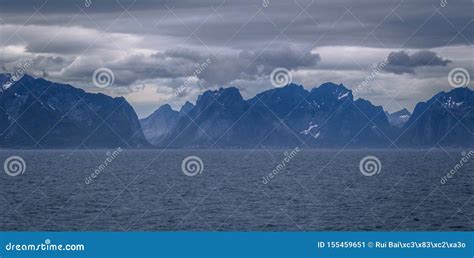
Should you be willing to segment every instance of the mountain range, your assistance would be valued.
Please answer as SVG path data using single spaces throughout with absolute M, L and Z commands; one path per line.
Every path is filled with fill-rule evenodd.
M 101 94 L 88 93 L 75 87 L 25 75 L 19 80 L 12 83 L 9 75 L 0 73 L 0 84 L 4 85 L 0 93 L 0 147 L 7 148 L 107 148 L 111 147 L 146 148 L 154 147 L 163 148 L 284 148 L 297 146 L 312 148 L 352 147 L 356 148 L 417 147 L 459 147 L 474 146 L 474 115 L 471 111 L 474 106 L 474 91 L 467 88 L 456 88 L 448 92 L 440 92 L 427 101 L 418 103 L 412 114 L 406 108 L 391 114 L 364 99 L 354 99 L 351 91 L 341 84 L 325 83 L 308 91 L 301 85 L 293 84 L 265 91 L 245 101 L 237 88 L 232 87 L 206 91 L 198 97 L 195 106 L 188 101 L 177 112 L 167 104 L 160 107 L 148 117 L 139 120 L 131 105 L 122 97 L 114 98 Z
M 10 75 L 2 74 L 0 78 L 3 87 L 0 94 L 0 147 L 19 148 L 109 148 L 121 146 L 133 148 L 147 147 L 151 146 L 145 138 L 135 111 L 123 97 L 114 98 L 101 94 L 88 93 L 83 90 L 68 85 L 51 82 L 40 78 L 36 78 L 26 75 L 17 81 L 10 82 Z
M 222 88 L 218 90 L 204 92 L 198 99 L 195 106 L 189 103 L 185 104 L 185 112 L 172 110 L 169 105 L 162 106 L 154 113 L 141 121 L 147 139 L 154 145 L 160 147 L 192 148 L 259 147 L 280 147 L 301 146 L 310 148 L 355 147 L 455 147 L 474 146 L 474 114 L 471 112 L 474 106 L 474 91 L 467 88 L 457 88 L 447 92 L 441 92 L 426 102 L 418 103 L 412 115 L 406 108 L 391 114 L 363 99 L 354 100 L 352 92 L 344 86 L 331 83 L 325 83 L 308 91 L 299 85 L 291 84 L 281 88 L 276 88 L 263 92 L 248 100 L 244 100 L 236 88 Z M 154 125 L 151 121 L 158 121 Z

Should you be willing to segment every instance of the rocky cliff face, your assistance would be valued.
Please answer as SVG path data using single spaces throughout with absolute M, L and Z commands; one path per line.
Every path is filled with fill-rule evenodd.
M 214 91 L 207 91 L 198 98 L 196 105 L 189 111 L 187 116 L 180 117 L 174 126 L 168 129 L 155 144 L 161 147 L 165 146 L 184 147 L 254 147 L 258 145 L 272 147 L 285 147 L 299 145 L 310 147 L 329 147 L 349 145 L 354 146 L 377 146 L 390 145 L 387 136 L 393 134 L 393 129 L 389 124 L 382 107 L 373 106 L 370 102 L 363 100 L 354 101 L 351 91 L 341 85 L 327 83 L 310 91 L 305 90 L 302 86 L 291 84 L 285 87 L 273 89 L 263 92 L 251 99 L 245 101 L 237 88 L 224 88 Z
M 38 79 L 25 75 L 18 81 L 9 86 L 0 93 L 0 147 L 52 148 L 97 148 L 116 147 L 120 146 L 133 148 L 150 146 L 143 134 L 136 114 L 133 109 L 124 98 L 114 98 L 101 94 L 92 94 L 68 85 L 51 82 L 43 79 Z
M 166 104 L 159 108 L 148 117 L 140 120 L 141 125 L 145 136 L 148 141 L 153 144 L 157 144 L 163 135 L 169 132 L 175 125 L 179 118 L 179 112 L 172 109 L 170 105 Z
M 402 109 L 393 113 L 390 113 L 386 112 L 387 117 L 390 124 L 396 127 L 401 128 L 407 122 L 411 115 L 411 113 L 405 108 Z
M 426 102 L 422 102 L 417 104 L 411 117 L 401 130 L 401 134 L 399 142 L 404 145 L 413 146 L 428 147 L 451 146 L 449 147 L 466 146 L 474 146 L 474 115 L 473 111 L 474 105 L 474 91 L 467 88 L 457 88 L 447 92 L 443 92 L 439 93 Z

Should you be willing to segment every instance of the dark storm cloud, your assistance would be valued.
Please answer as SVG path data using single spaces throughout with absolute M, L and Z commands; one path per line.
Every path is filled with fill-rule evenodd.
M 171 49 L 163 53 L 156 53 L 148 57 L 141 55 L 134 55 L 114 64 L 110 67 L 117 75 L 119 85 L 129 85 L 141 79 L 151 79 L 164 78 L 168 79 L 193 76 L 195 73 L 197 78 L 202 79 L 202 86 L 227 85 L 231 82 L 238 79 L 253 80 L 263 76 L 268 76 L 276 67 L 283 67 L 287 69 L 310 68 L 314 68 L 321 59 L 318 53 L 300 53 L 295 49 L 287 46 L 276 49 L 269 49 L 261 52 L 243 51 L 236 53 L 210 53 L 184 48 L 177 48 Z M 198 73 L 194 72 L 204 65 L 206 67 Z
M 321 59 L 320 55 L 307 52 L 301 52 L 298 49 L 287 46 L 278 46 L 268 49 L 266 49 L 259 53 L 249 51 L 245 51 L 240 54 L 240 57 L 251 60 L 255 60 L 259 64 L 264 65 L 268 67 L 286 67 L 287 69 L 291 69 L 303 67 L 314 67 Z
M 438 55 L 434 52 L 426 50 L 423 50 L 410 54 L 405 51 L 393 52 L 390 53 L 387 59 L 387 63 L 384 69 L 386 71 L 391 72 L 396 74 L 411 73 L 411 74 L 415 73 L 415 69 L 418 67 L 427 66 L 445 66 L 453 61 L 444 59 Z
M 157 34 L 183 38 L 198 45 L 217 46 L 230 46 L 243 49 L 261 47 L 274 40 L 285 43 L 294 42 L 305 51 L 314 46 L 351 45 L 392 48 L 418 48 L 423 49 L 451 45 L 470 45 L 474 40 L 472 17 L 472 2 L 468 0 L 451 1 L 443 8 L 439 5 L 439 1 L 426 0 L 414 1 L 391 0 L 381 1 L 352 1 L 348 0 L 318 1 L 284 1 L 270 0 L 265 8 L 262 0 L 247 0 L 235 1 L 223 0 L 187 1 L 119 0 L 91 0 L 90 7 L 85 7 L 87 0 L 66 1 L 62 0 L 23 0 L 0 0 L 0 13 L 4 23 L 54 25 L 80 26 L 116 32 L 122 32 L 140 35 Z
M 198 1 L 188 0 L 182 0 L 178 1 L 172 0 L 66 0 L 23 0 L 20 2 L 17 0 L 1 0 L 0 3 L 4 12 L 27 13 L 35 10 L 39 10 L 44 13 L 76 13 L 78 7 L 85 8 L 91 8 L 91 12 L 107 13 L 108 12 L 121 12 L 125 9 L 140 10 L 145 10 L 170 7 L 177 8 L 196 8 L 217 5 L 223 1 L 202 0 Z
M 211 85 L 226 84 L 237 79 L 245 79 L 249 80 L 270 74 L 276 67 L 283 67 L 287 69 L 310 68 L 314 68 L 321 59 L 320 54 L 308 52 L 304 53 L 290 46 L 277 46 L 277 47 L 263 50 L 259 52 L 246 50 L 238 53 L 218 54 L 204 54 L 201 52 L 183 48 L 178 48 L 167 51 L 164 55 L 156 54 L 153 57 L 158 57 L 169 61 L 171 57 L 176 59 L 176 66 L 173 70 L 182 70 L 182 76 L 190 76 L 198 66 L 204 63 L 209 62 L 205 69 L 196 76 Z

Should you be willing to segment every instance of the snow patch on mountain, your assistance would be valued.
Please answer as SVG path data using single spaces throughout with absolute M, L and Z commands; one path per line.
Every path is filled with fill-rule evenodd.
M 347 92 L 343 94 L 339 96 L 338 95 L 338 100 L 342 100 L 340 99 L 345 98 L 349 95 L 349 92 Z
M 318 126 L 317 124 L 313 125 L 311 124 L 313 123 L 310 123 L 308 128 L 307 129 L 300 132 L 300 134 L 304 134 L 306 135 L 310 134 L 312 129 L 317 128 Z

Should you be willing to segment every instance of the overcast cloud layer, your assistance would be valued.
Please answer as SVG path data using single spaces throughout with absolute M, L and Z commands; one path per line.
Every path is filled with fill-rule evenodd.
M 448 74 L 453 68 L 462 67 L 474 76 L 474 3 L 470 0 L 445 1 L 427 0 L 412 1 L 370 0 L 355 1 L 345 0 L 319 1 L 247 0 L 235 1 L 227 0 L 175 1 L 129 0 L 125 1 L 89 0 L 64 1 L 58 0 L 0 0 L 0 61 L 2 72 L 13 72 L 28 62 L 27 72 L 36 76 L 81 87 L 90 91 L 125 97 L 135 108 L 140 117 L 146 116 L 162 104 L 169 103 L 177 109 L 187 100 L 194 102 L 203 90 L 232 86 L 238 87 L 246 99 L 272 87 L 269 76 L 275 68 L 282 67 L 290 70 L 295 83 L 311 88 L 327 81 L 343 84 L 354 90 L 365 81 L 366 86 L 356 94 L 392 112 L 405 107 L 412 109 L 417 102 L 428 99 L 438 91 L 453 89 L 448 83 Z M 102 89 L 92 86 L 93 71 L 105 66 L 114 72 L 114 85 Z M 380 63 L 385 64 L 383 71 L 367 79 Z

